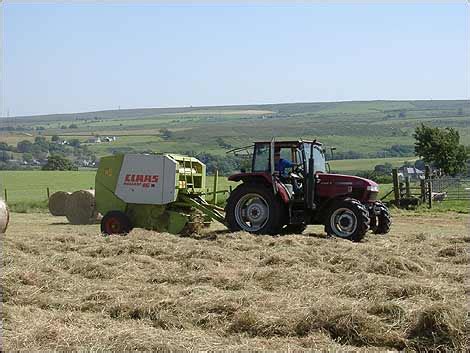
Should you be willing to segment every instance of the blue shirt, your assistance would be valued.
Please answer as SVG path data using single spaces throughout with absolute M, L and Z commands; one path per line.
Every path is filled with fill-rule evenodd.
M 285 169 L 287 168 L 291 168 L 295 165 L 287 160 L 281 158 L 276 164 L 275 162 L 275 171 L 279 172 L 280 174 L 280 175 L 284 176 L 285 174 Z

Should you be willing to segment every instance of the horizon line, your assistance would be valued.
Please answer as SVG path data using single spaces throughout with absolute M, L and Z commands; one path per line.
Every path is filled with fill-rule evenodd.
M 203 108 L 232 107 L 255 106 L 281 105 L 296 104 L 311 104 L 334 103 L 370 102 L 376 102 L 380 101 L 385 102 L 395 102 L 418 101 L 470 101 L 470 98 L 456 98 L 452 99 L 380 99 L 358 100 L 321 101 L 301 101 L 291 102 L 269 103 L 256 103 L 234 104 L 210 105 L 204 105 L 172 106 L 148 107 L 123 108 L 108 109 L 72 112 L 47 113 L 41 114 L 6 116 L 0 116 L 0 119 L 9 119 L 18 118 L 37 117 L 44 116 L 65 115 L 97 113 L 116 111 L 148 110 L 159 109 L 186 109 L 190 108 L 194 109 Z

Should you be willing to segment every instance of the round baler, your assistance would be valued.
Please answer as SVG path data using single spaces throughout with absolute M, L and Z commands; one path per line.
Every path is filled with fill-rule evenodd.
M 205 188 L 206 170 L 205 165 L 196 158 L 174 154 L 118 154 L 101 158 L 95 181 L 96 208 L 103 216 L 101 223 L 101 231 L 105 234 L 125 234 L 135 227 L 177 234 L 194 232 L 209 219 L 216 219 L 223 222 L 223 216 L 211 207 L 203 198 Z

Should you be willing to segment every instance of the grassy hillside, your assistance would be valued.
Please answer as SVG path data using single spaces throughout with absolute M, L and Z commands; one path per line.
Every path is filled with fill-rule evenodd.
M 137 109 L 68 114 L 49 115 L 0 119 L 0 140 L 12 143 L 40 134 L 47 136 L 57 134 L 66 138 L 79 138 L 82 142 L 94 135 L 114 135 L 119 138 L 114 142 L 90 145 L 90 149 L 100 156 L 119 151 L 153 151 L 186 153 L 191 151 L 196 153 L 205 152 L 222 155 L 230 148 L 249 144 L 253 141 L 275 136 L 280 139 L 315 138 L 330 146 L 336 146 L 338 153 L 359 154 L 359 157 L 388 157 L 409 155 L 412 150 L 414 129 L 421 122 L 442 127 L 453 127 L 458 129 L 463 143 L 470 145 L 470 102 L 463 100 L 448 101 L 382 101 L 278 104 L 234 106 Z M 391 149 L 395 145 L 403 146 L 403 150 L 397 154 Z M 161 129 L 169 129 L 170 135 L 164 136 Z

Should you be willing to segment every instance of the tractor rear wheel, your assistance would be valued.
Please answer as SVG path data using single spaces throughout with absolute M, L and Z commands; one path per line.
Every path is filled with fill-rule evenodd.
M 369 229 L 370 221 L 368 209 L 357 200 L 350 198 L 346 199 L 337 201 L 330 209 L 330 211 L 325 223 L 325 231 L 329 234 L 356 242 L 361 241 Z
M 126 214 L 120 211 L 110 211 L 102 218 L 101 223 L 101 232 L 106 235 L 110 235 L 115 234 L 125 235 L 129 233 L 132 229 L 131 221 Z
M 377 216 L 376 214 L 376 226 L 374 232 L 376 234 L 387 234 L 390 230 L 392 221 L 391 220 L 391 216 L 389 211 L 387 207 L 381 202 L 377 202 L 375 206 L 375 207 L 379 209 L 379 212 Z
M 243 230 L 251 233 L 260 234 L 268 234 L 272 235 L 280 233 L 283 226 L 284 212 L 285 208 L 279 199 L 274 195 L 273 190 L 261 184 L 255 183 L 244 183 L 237 187 L 229 196 L 225 210 L 226 214 L 225 219 L 230 230 L 237 231 Z

